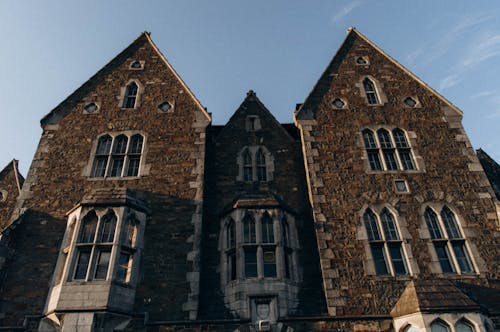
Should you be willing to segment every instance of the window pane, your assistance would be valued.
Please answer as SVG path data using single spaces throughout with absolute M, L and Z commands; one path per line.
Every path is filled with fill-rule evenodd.
M 283 244 L 285 247 L 289 246 L 289 228 L 286 216 L 283 216 L 282 221 L 282 230 Z
M 253 179 L 252 168 L 253 170 L 252 162 L 252 158 L 248 150 L 246 150 L 243 156 L 244 160 L 243 173 L 244 181 L 252 181 Z
M 125 252 L 121 252 L 119 257 L 118 264 L 116 268 L 116 280 L 120 281 L 121 282 L 128 282 L 130 278 L 129 274 L 130 268 L 130 260 L 131 256 L 129 253 Z
M 445 242 L 441 243 L 434 243 L 435 248 L 441 267 L 443 273 L 453 273 L 454 271 L 453 267 L 452 267 L 448 249 Z
M 122 135 L 121 135 L 117 137 L 116 136 L 113 148 L 113 154 L 125 154 L 126 149 L 128 141 L 128 139 L 126 136 Z
M 363 138 L 366 150 L 367 149 L 374 149 L 378 148 L 374 137 L 372 132 L 370 131 L 372 130 L 365 129 L 362 134 L 363 134 Z
M 270 250 L 265 249 L 263 253 L 264 265 L 264 277 L 275 277 L 277 276 L 276 271 L 276 259 L 274 249 Z
M 437 322 L 433 322 L 431 325 L 431 331 L 434 332 L 450 332 L 450 330 L 448 326 L 444 323 L 439 321 Z
M 398 150 L 402 165 L 404 170 L 414 170 L 415 168 L 415 166 L 411 154 L 410 150 Z
M 456 332 L 474 332 L 475 330 L 472 325 L 462 320 L 455 325 L 455 328 Z
M 244 233 L 244 242 L 247 243 L 255 243 L 256 241 L 256 236 L 255 223 L 252 217 L 246 215 L 243 221 Z
M 115 231 L 116 227 L 116 217 L 113 213 L 109 213 L 104 216 L 101 221 L 102 225 L 101 226 L 101 233 L 99 239 L 100 242 L 106 243 L 113 242 L 114 240 Z
M 97 222 L 98 220 L 96 215 L 94 211 L 92 211 L 83 218 L 82 223 L 81 229 L 79 237 L 79 243 L 93 243 L 97 226 Z
M 406 138 L 404 133 L 401 129 L 397 128 L 392 131 L 393 133 L 394 138 L 395 142 L 397 148 L 407 148 L 409 147 L 407 143 Z
M 130 156 L 129 158 L 128 165 L 126 173 L 126 176 L 137 176 L 140 164 L 140 156 Z
M 285 268 L 285 276 L 286 278 L 290 278 L 292 274 L 291 269 L 292 253 L 287 251 L 284 256 Z
M 374 244 L 372 244 L 371 247 L 372 254 L 375 266 L 376 272 L 379 275 L 387 275 L 388 273 L 385 257 L 383 250 L 383 246 Z
M 398 165 L 396 160 L 394 151 L 392 150 L 383 150 L 384 159 L 388 170 L 396 170 L 398 169 Z
M 76 267 L 75 271 L 74 280 L 85 280 L 86 278 L 88 268 L 90 259 L 90 251 L 85 251 L 81 250 L 83 251 L 79 251 Z
M 235 225 L 234 220 L 233 222 L 232 219 L 227 228 L 227 244 L 228 248 L 234 248 L 235 246 Z
M 390 136 L 387 130 L 383 129 L 379 129 L 377 132 L 380 144 L 382 149 L 386 149 L 389 148 L 389 149 L 393 148 Z
M 237 275 L 236 270 L 236 256 L 234 251 L 233 251 L 228 254 L 228 272 L 229 280 L 236 280 Z
M 376 217 L 373 212 L 369 209 L 364 213 L 363 217 L 365 222 L 365 225 L 367 230 L 368 238 L 370 241 L 379 240 L 381 239 L 377 224 Z
M 133 82 L 127 86 L 124 100 L 123 105 L 124 108 L 134 108 L 138 89 L 137 83 Z
M 92 169 L 91 173 L 91 177 L 104 177 L 108 160 L 108 156 L 96 156 Z
M 464 244 L 463 242 L 455 242 L 455 240 L 452 244 L 453 250 L 455 254 L 455 257 L 462 273 L 470 273 L 474 272 Z
M 438 223 L 437 216 L 433 210 L 429 208 L 426 208 L 424 215 L 426 223 L 430 233 L 431 239 L 441 239 L 442 237 L 441 231 Z
M 368 151 L 368 158 L 370 165 L 371 170 L 382 170 L 382 166 L 379 153 L 378 150 L 376 151 Z
M 274 243 L 274 234 L 273 221 L 270 216 L 266 213 L 264 215 L 261 220 L 261 228 L 262 232 L 261 233 L 262 239 L 262 243 Z
M 112 138 L 110 136 L 106 135 L 100 138 L 98 142 L 98 146 L 96 151 L 96 155 L 108 155 L 111 147 Z
M 373 83 L 370 79 L 366 78 L 365 78 L 363 82 L 363 84 L 367 99 L 369 104 L 377 104 L 378 102 L 378 98 L 376 93 L 374 84 Z
M 257 166 L 257 177 L 258 181 L 267 181 L 266 167 L 264 166 Z
M 96 268 L 95 275 L 94 279 L 106 279 L 107 275 L 111 253 L 110 249 L 105 251 L 99 251 L 98 258 L 98 260 Z
M 257 277 L 257 265 L 256 248 L 252 248 L 248 249 L 245 249 L 245 277 L 249 278 L 252 277 Z
M 386 209 L 384 208 L 382 211 L 381 215 L 381 219 L 384 232 L 387 241 L 388 240 L 399 240 L 398 232 L 397 231 L 394 218 L 392 214 Z
M 407 274 L 407 272 L 402 252 L 401 243 L 394 243 L 389 245 L 389 250 L 394 270 L 395 275 L 402 275 Z
M 462 236 L 455 219 L 454 215 L 450 209 L 446 206 L 442 209 L 441 214 L 441 216 L 445 226 L 445 228 L 449 238 L 453 239 L 454 238 L 462 238 Z
M 110 166 L 109 172 L 108 176 L 113 177 L 117 177 L 121 176 L 124 160 L 124 156 L 114 156 L 111 161 Z
M 141 154 L 142 150 L 143 141 L 143 137 L 140 135 L 135 135 L 133 136 L 132 136 L 129 149 L 129 154 Z

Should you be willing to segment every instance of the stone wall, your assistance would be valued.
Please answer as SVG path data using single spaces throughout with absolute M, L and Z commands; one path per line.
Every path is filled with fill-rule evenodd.
M 14 208 L 15 204 L 24 180 L 19 174 L 17 169 L 18 165 L 17 160 L 12 160 L 0 173 L 0 230 L 2 230 L 7 226 Z

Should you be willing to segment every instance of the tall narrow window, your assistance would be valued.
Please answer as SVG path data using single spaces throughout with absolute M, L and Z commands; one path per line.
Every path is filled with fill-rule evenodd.
M 104 135 L 99 138 L 94 160 L 92 169 L 91 174 L 92 177 L 104 177 L 106 170 L 108 162 L 112 141 L 112 137 L 108 135 Z
M 364 221 L 368 236 L 375 268 L 377 274 L 382 275 L 386 274 L 401 275 L 407 274 L 406 263 L 404 253 L 402 249 L 402 241 L 399 234 L 394 217 L 385 207 L 380 214 L 380 218 L 370 209 L 366 210 L 363 216 Z
M 227 244 L 228 248 L 234 248 L 235 246 L 236 241 L 235 236 L 236 234 L 235 229 L 235 225 L 234 220 L 231 219 L 227 227 Z
M 116 226 L 116 216 L 112 213 L 107 213 L 101 220 L 101 229 L 99 238 L 99 242 L 106 243 L 112 242 L 114 241 L 114 237 Z
M 431 323 L 430 328 L 431 326 L 431 332 L 450 332 L 450 328 L 447 323 L 439 319 Z
M 138 85 L 134 82 L 132 82 L 128 85 L 127 85 L 122 107 L 125 108 L 133 108 L 135 107 L 138 90 Z
M 257 176 L 258 181 L 267 181 L 266 166 L 266 161 L 265 156 L 261 148 L 257 152 L 256 156 L 256 160 Z
M 413 158 L 411 154 L 411 150 L 407 142 L 405 134 L 400 128 L 396 128 L 392 131 L 400 161 L 404 170 L 414 170 L 415 168 Z
M 379 98 L 378 98 L 374 83 L 368 78 L 363 79 L 363 85 L 366 96 L 369 105 L 370 104 L 379 104 Z
M 257 258 L 256 247 L 252 247 L 248 248 L 245 248 L 244 255 L 245 253 L 245 277 L 249 278 L 253 277 L 257 277 L 258 273 L 257 268 Z
M 253 218 L 249 215 L 246 215 L 243 220 L 244 236 L 244 242 L 247 243 L 256 243 L 256 237 L 255 222 Z
M 456 220 L 454 213 L 445 205 L 441 211 L 439 216 L 429 207 L 426 208 L 424 216 L 435 250 L 437 256 L 443 273 L 473 273 L 474 271 L 470 257 L 465 243 L 465 239 L 462 234 Z
M 464 319 L 460 319 L 455 325 L 455 328 L 456 332 L 474 332 L 475 330 L 475 329 L 471 323 Z
M 113 138 L 109 135 L 105 135 L 99 138 L 97 147 L 90 176 L 93 177 L 131 177 L 139 175 L 140 164 L 144 138 L 141 134 L 136 134 L 129 138 L 126 134 L 121 134 Z
M 362 133 L 365 146 L 371 170 L 383 170 L 382 166 L 379 153 L 379 149 L 374 137 L 373 133 L 370 129 L 365 129 Z
M 244 181 L 252 181 L 253 179 L 253 171 L 252 158 L 248 149 L 246 149 L 243 155 L 243 175 Z
M 261 233 L 262 243 L 274 243 L 274 234 L 273 221 L 272 219 L 267 212 L 262 216 L 261 221 Z
M 385 163 L 387 170 L 398 170 L 398 165 L 395 154 L 395 150 L 389 133 L 386 129 L 379 129 L 377 132 Z
M 264 277 L 269 278 L 274 278 L 277 276 L 276 265 L 276 261 L 275 246 L 267 248 L 263 248 L 263 267 Z

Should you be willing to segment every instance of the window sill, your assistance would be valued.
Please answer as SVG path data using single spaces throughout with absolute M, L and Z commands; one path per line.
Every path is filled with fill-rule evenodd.
M 113 181 L 126 180 L 124 181 L 136 180 L 140 179 L 142 176 L 138 175 L 140 176 L 121 177 L 87 177 L 87 181 Z

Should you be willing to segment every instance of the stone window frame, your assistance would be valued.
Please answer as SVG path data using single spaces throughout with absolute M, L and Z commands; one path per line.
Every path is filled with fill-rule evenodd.
M 262 129 L 260 118 L 258 115 L 247 115 L 245 119 L 245 128 L 247 132 L 254 132 L 258 131 Z
M 298 238 L 295 226 L 295 218 L 289 213 L 281 209 L 256 209 L 242 209 L 236 210 L 221 220 L 221 224 L 220 241 L 219 245 L 221 253 L 221 285 L 224 286 L 229 283 L 245 281 L 253 279 L 258 280 L 285 280 L 294 281 L 298 280 L 297 250 L 299 249 Z M 256 250 L 257 264 L 257 277 L 247 277 L 245 270 L 245 250 Z M 275 261 L 276 277 L 265 276 L 264 265 L 264 253 L 266 251 L 274 251 L 275 257 Z M 267 214 L 271 218 L 273 227 L 274 242 L 268 242 L 263 240 L 262 218 Z M 254 227 L 255 241 L 251 240 L 247 242 L 244 221 L 248 217 L 252 219 L 254 223 Z M 231 225 L 234 225 L 235 237 L 233 246 L 229 241 L 231 238 L 230 233 Z M 232 270 L 233 257 L 236 257 L 236 271 Z M 236 278 L 231 276 L 235 272 Z M 286 232 L 283 226 L 287 227 Z M 284 239 L 285 233 L 287 238 Z
M 381 204 L 365 204 L 358 212 L 359 223 L 357 229 L 357 239 L 362 242 L 365 254 L 364 259 L 364 266 L 366 275 L 375 276 L 378 278 L 385 278 L 409 280 L 414 276 L 419 275 L 419 270 L 417 262 L 412 253 L 411 247 L 408 240 L 412 238 L 411 237 L 405 217 L 400 214 L 390 203 L 383 203 Z M 398 234 L 400 238 L 402 256 L 407 272 L 406 274 L 395 274 L 392 264 L 387 264 L 388 260 L 388 256 L 384 256 L 386 264 L 388 268 L 388 275 L 377 274 L 374 259 L 372 252 L 367 230 L 365 225 L 364 214 L 369 208 L 377 217 L 377 221 L 380 228 L 381 225 L 379 216 L 384 208 L 388 210 L 393 216 Z
M 456 331 L 456 326 L 460 321 L 464 321 L 472 327 L 474 332 L 479 331 L 488 330 L 488 323 L 482 314 L 469 312 L 467 313 L 424 313 L 426 314 L 418 313 L 394 318 L 393 325 L 397 331 L 404 332 L 406 327 L 412 326 L 421 331 L 431 331 L 430 325 L 437 321 L 444 322 L 448 327 L 450 332 Z
M 411 191 L 409 187 L 408 182 L 407 180 L 398 178 L 399 179 L 394 179 L 394 187 L 395 193 L 400 194 L 410 194 L 411 192 Z M 397 182 L 403 182 L 405 185 L 406 191 L 400 191 L 398 188 Z
M 421 102 L 420 101 L 418 97 L 414 95 L 407 95 L 402 98 L 402 103 L 405 109 L 406 108 L 411 109 L 418 108 L 422 108 Z M 407 105 L 405 101 L 407 98 L 411 98 L 416 102 L 415 106 L 411 107 L 412 106 Z
M 236 180 L 238 181 L 250 183 L 251 182 L 268 182 L 273 180 L 274 176 L 274 157 L 267 148 L 263 145 L 258 145 L 256 146 L 246 146 L 241 149 L 237 156 L 236 161 L 238 168 L 238 174 Z M 260 180 L 258 175 L 257 154 L 260 149 L 265 157 L 265 180 Z M 245 155 L 248 151 L 251 163 L 251 179 L 248 179 L 246 175 L 245 170 L 250 168 L 250 164 L 246 163 Z
M 333 109 L 338 110 L 345 110 L 349 108 L 348 103 L 344 98 L 336 97 L 335 97 L 331 100 L 330 104 Z M 337 107 L 335 104 L 336 100 L 342 101 L 343 105 L 342 107 Z
M 461 215 L 455 207 L 448 203 L 441 203 L 429 202 L 422 205 L 420 212 L 421 216 L 421 238 L 428 240 L 428 248 L 431 258 L 430 268 L 436 273 L 449 276 L 457 275 L 458 276 L 476 276 L 480 274 L 480 270 L 478 264 L 478 254 L 472 247 L 469 241 L 467 232 L 465 228 L 466 224 Z M 455 222 L 462 237 L 460 238 L 450 238 L 441 214 L 445 206 L 454 214 Z M 442 238 L 433 240 L 425 217 L 427 208 L 431 209 L 436 215 Z M 472 271 L 463 273 L 460 268 L 455 252 L 453 248 L 453 243 L 461 243 L 465 254 Z M 444 272 L 436 250 L 436 244 L 440 245 L 444 244 L 448 260 L 451 265 L 452 272 Z
M 82 113 L 85 114 L 96 114 L 100 113 L 101 105 L 101 103 L 96 101 L 89 101 L 91 102 L 86 102 L 86 103 L 82 105 Z M 95 104 L 97 108 L 96 109 L 94 112 L 89 112 L 85 109 L 91 104 Z
M 439 317 L 435 319 L 429 324 L 430 331 L 433 332 L 437 332 L 435 331 L 437 330 L 433 329 L 433 325 L 439 325 L 447 330 L 447 332 L 452 332 L 451 327 L 452 326 L 453 326 L 443 319 Z
M 369 57 L 367 56 L 355 56 L 354 59 L 354 63 L 358 66 L 366 66 L 370 65 Z M 364 63 L 358 63 L 358 59 L 360 59 L 360 58 L 366 62 Z
M 354 85 L 358 87 L 360 94 L 367 106 L 371 107 L 378 106 L 382 106 L 388 102 L 387 96 L 386 95 L 383 90 L 384 86 L 384 85 L 377 80 L 377 79 L 370 75 L 365 75 L 360 78 L 360 80 Z M 378 99 L 378 103 L 372 103 L 374 104 L 369 103 L 367 95 L 365 89 L 364 85 L 364 81 L 365 79 L 369 79 L 372 83 L 374 86 L 375 91 Z
M 360 137 L 360 141 L 359 145 L 363 148 L 363 155 L 362 157 L 365 161 L 365 171 L 368 173 L 378 173 L 383 172 L 394 173 L 398 173 L 402 172 L 409 173 L 424 172 L 424 167 L 422 158 L 418 153 L 415 140 L 416 136 L 414 132 L 406 130 L 400 127 L 387 125 L 378 125 L 376 126 L 370 126 L 362 127 L 359 133 Z M 385 130 L 389 135 L 392 147 L 388 148 L 382 148 L 378 132 L 381 130 Z M 383 150 L 392 151 L 397 165 L 397 169 L 388 169 L 386 159 Z M 397 129 L 403 132 L 407 147 L 398 147 L 395 140 L 394 133 Z M 403 169 L 403 164 L 401 156 L 402 151 L 408 154 L 412 162 L 414 169 Z M 374 145 L 368 146 L 364 134 L 369 131 L 372 137 Z M 373 164 L 377 161 L 379 165 L 379 169 L 374 169 Z M 376 161 L 371 160 L 376 157 Z
M 157 108 L 157 112 L 160 113 L 165 114 L 170 113 L 174 113 L 175 105 L 175 101 L 168 100 L 164 100 L 158 104 Z M 163 111 L 160 106 L 166 103 L 168 103 L 170 107 L 167 111 Z
M 143 60 L 132 60 L 129 65 L 129 70 L 142 70 L 144 69 L 145 61 Z M 136 68 L 133 67 L 134 63 L 137 63 L 135 62 L 139 62 L 141 66 Z
M 127 180 L 136 179 L 142 176 L 147 175 L 149 170 L 145 163 L 147 151 L 147 137 L 144 132 L 135 130 L 130 130 L 128 131 L 104 132 L 97 136 L 93 143 L 87 165 L 83 170 L 82 175 L 91 181 L 104 180 Z M 116 137 L 124 135 L 128 138 L 126 152 L 128 151 L 132 136 L 138 135 L 142 136 L 142 146 L 139 163 L 139 167 L 136 176 L 108 176 L 113 147 Z M 92 176 L 94 164 L 96 159 L 96 153 L 99 145 L 100 139 L 107 135 L 111 137 L 112 141 L 106 165 L 104 177 L 98 177 Z M 128 160 L 129 154 L 126 153 L 124 163 L 122 167 L 122 175 L 128 169 Z
M 118 101 L 118 107 L 122 110 L 126 111 L 127 110 L 133 110 L 138 109 L 141 105 L 142 98 L 141 98 L 144 91 L 144 85 L 138 79 L 134 78 L 132 78 L 127 81 L 125 85 L 120 87 L 120 93 L 117 97 Z M 134 107 L 124 107 L 125 100 L 128 89 L 131 83 L 135 83 L 137 86 L 137 92 L 135 96 L 135 100 Z
M 68 215 L 68 221 L 60 252 L 60 257 L 55 275 L 55 284 L 96 284 L 112 282 L 135 287 L 139 280 L 139 262 L 144 243 L 144 233 L 146 218 L 145 213 L 136 211 L 124 206 L 118 207 L 80 206 Z M 98 223 L 94 235 L 93 243 L 83 244 L 91 247 L 91 254 L 84 280 L 75 278 L 79 255 L 82 245 L 79 238 L 83 229 L 83 222 L 90 213 L 95 213 L 98 219 Z M 102 230 L 102 219 L 111 212 L 116 216 L 116 221 L 113 241 L 102 245 L 97 238 Z M 106 278 L 94 279 L 98 262 L 98 253 L 105 245 L 110 251 L 110 258 L 107 267 Z M 119 277 L 120 263 L 120 255 L 125 252 L 130 255 L 124 276 Z M 129 231 L 129 222 L 133 225 L 131 237 Z
M 0 202 L 5 202 L 7 199 L 8 195 L 8 191 L 3 189 L 0 189 Z

